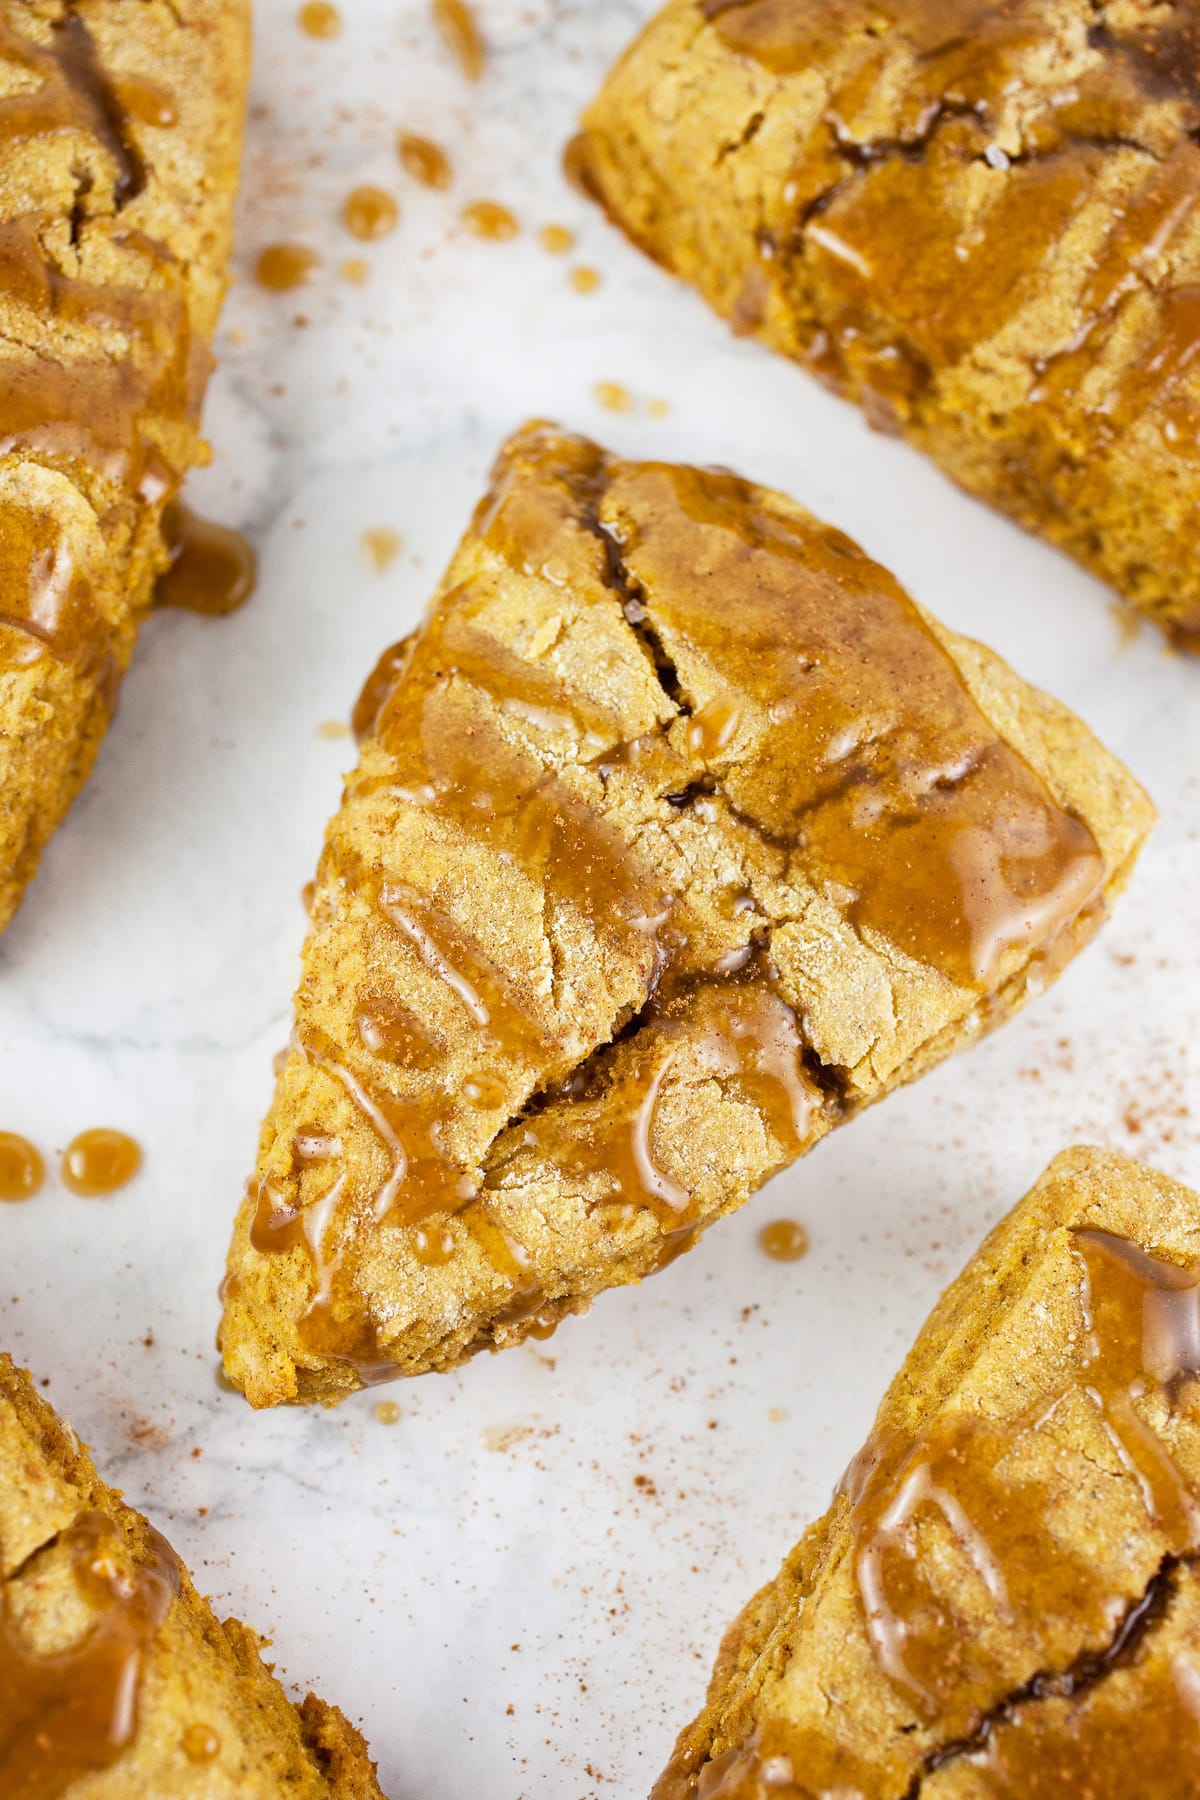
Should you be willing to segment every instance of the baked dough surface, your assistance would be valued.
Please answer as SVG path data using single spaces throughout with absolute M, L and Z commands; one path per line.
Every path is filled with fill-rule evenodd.
M 616 221 L 644 250 L 698 289 L 738 331 L 755 334 L 864 407 L 874 425 L 907 435 L 964 487 L 1067 550 L 1184 642 L 1200 634 L 1200 303 L 1200 9 L 1195 0 L 670 0 L 615 68 L 586 116 L 574 168 Z
M 219 1622 L 164 1539 L 99 1478 L 86 1449 L 37 1393 L 29 1376 L 0 1353 L 0 1790 L 7 1800 L 280 1800 L 383 1800 L 362 1737 L 337 1710 L 310 1694 L 300 1707 L 293 1706 L 261 1657 L 267 1643 L 235 1619 Z
M 1061 1155 L 940 1300 L 880 1408 L 872 1435 L 824 1518 L 811 1529 L 725 1637 L 703 1713 L 683 1734 L 654 1800 L 990 1800 L 1088 1796 L 1086 1800 L 1184 1800 L 1195 1793 L 1200 1754 L 1200 1388 L 1200 1196 L 1142 1165 L 1099 1149 L 1074 1149 Z
M 980 1034 L 1045 984 L 1093 932 L 1151 822 L 1145 795 L 1070 713 L 1023 683 L 990 652 L 943 631 L 847 539 L 792 503 L 725 472 L 623 462 L 550 426 L 529 425 L 510 442 L 419 633 L 384 658 L 359 707 L 364 741 L 318 871 L 293 1032 L 230 1254 L 222 1338 L 227 1370 L 255 1404 L 339 1398 L 368 1379 L 451 1367 L 479 1349 L 508 1346 L 586 1307 L 603 1289 L 650 1275 L 838 1122 Z
M 119 683 L 167 555 L 160 526 L 164 504 L 189 467 L 207 454 L 197 428 L 229 251 L 249 56 L 249 0 L 0 0 L 0 929 L 8 924 L 50 838 L 89 772 L 114 707 Z

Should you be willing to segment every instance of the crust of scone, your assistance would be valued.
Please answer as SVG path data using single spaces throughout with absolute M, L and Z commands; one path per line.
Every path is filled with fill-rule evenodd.
M 1200 363 L 1185 350 L 1171 357 L 1171 294 L 1187 304 L 1200 274 L 1200 219 L 1185 203 L 1200 179 L 1197 98 L 1185 72 L 1195 56 L 1182 35 L 1178 70 L 1129 71 L 1116 47 L 1130 36 L 1187 33 L 1188 6 L 1031 0 L 978 12 L 961 36 L 984 47 L 975 62 L 964 55 L 940 91 L 936 63 L 914 49 L 916 16 L 928 24 L 938 10 L 904 0 L 882 9 L 846 6 L 811 59 L 780 72 L 729 46 L 720 28 L 754 4 L 670 0 L 615 66 L 588 112 L 573 162 L 583 182 L 637 246 L 699 290 L 718 312 L 863 405 L 875 426 L 907 435 L 960 484 L 1074 556 L 1187 646 L 1200 633 L 1200 587 L 1191 550 L 1200 518 L 1200 463 L 1192 427 L 1172 418 L 1200 419 Z M 1107 245 L 1159 181 L 1177 181 L 1177 209 L 1146 226 L 1111 308 L 1089 299 L 1088 282 Z M 1097 80 L 1113 86 L 1106 122 L 1063 126 L 1066 148 L 1045 125 L 1048 109 Z M 1161 364 L 1160 392 L 1113 433 L 1105 421 L 1110 398 Z M 1031 182 L 1062 172 L 1062 218 L 1042 243 Z M 974 325 L 971 310 L 1003 264 L 1019 302 Z M 986 50 L 991 24 L 1011 40 L 1030 22 L 1037 27 L 1001 66 Z M 796 31 L 811 28 L 823 8 L 795 5 Z M 1056 364 L 1072 372 L 1061 393 L 1045 391 Z M 1004 210 L 1010 190 L 1024 197 L 1016 225 Z M 933 260 L 957 232 L 961 254 Z M 853 328 L 841 350 L 834 341 L 843 323 Z M 880 195 L 873 223 L 866 210 L 870 194 Z
M 146 1655 L 134 1739 L 116 1762 L 75 1781 L 63 1794 L 95 1800 L 234 1800 L 274 1800 L 283 1792 L 300 1800 L 382 1800 L 363 1738 L 338 1710 L 310 1695 L 301 1707 L 293 1706 L 261 1657 L 266 1641 L 235 1619 L 219 1622 L 181 1567 L 177 1594 Z M 29 1375 L 0 1353 L 0 1572 L 5 1610 L 27 1641 L 43 1655 L 71 1648 L 100 1613 L 74 1582 L 62 1537 L 82 1515 L 102 1513 L 117 1527 L 121 1566 L 126 1573 L 160 1566 L 156 1537 L 146 1520 L 100 1479 L 84 1446 L 36 1391 Z M 210 1728 L 221 1741 L 214 1760 L 190 1762 L 181 1740 L 195 1723 Z
M 1045 1451 L 1052 1503 L 1069 1516 L 1068 1542 L 1095 1562 L 1098 1592 L 1110 1586 L 1126 1603 L 1122 1623 L 1160 1587 L 1146 1639 L 1135 1656 L 1104 1667 L 1111 1640 L 1090 1638 L 1082 1618 L 1053 1619 L 1051 1660 L 1028 1668 L 1014 1649 L 1009 1687 L 979 1698 L 959 1716 L 931 1721 L 882 1672 L 868 1643 L 854 1571 L 851 1501 L 844 1489 L 732 1625 L 721 1644 L 703 1711 L 679 1738 L 671 1770 L 655 1793 L 659 1800 L 687 1800 L 705 1767 L 751 1743 L 767 1721 L 805 1722 L 822 1752 L 837 1744 L 848 1784 L 866 1800 L 908 1800 L 909 1795 L 981 1797 L 998 1792 L 968 1760 L 992 1729 L 1011 1729 L 1015 1698 L 1036 1688 L 1026 1731 L 1071 1724 L 1084 1730 L 1089 1712 L 1113 1713 L 1104 1726 L 1130 1738 L 1149 1683 L 1161 1677 L 1162 1641 L 1200 1646 L 1200 1595 L 1190 1551 L 1180 1556 L 1147 1515 L 1130 1466 L 1100 1455 L 1103 1481 L 1079 1482 L 1079 1457 L 1096 1453 L 1084 1424 L 1080 1436 Z M 1081 1227 L 1112 1233 L 1168 1261 L 1195 1268 L 1200 1252 L 1200 1195 L 1118 1153 L 1081 1146 L 1058 1156 L 1029 1195 L 999 1224 L 934 1309 L 877 1413 L 871 1442 L 918 1441 L 942 1418 L 964 1414 L 1003 1419 L 1035 1413 L 1064 1370 L 1079 1369 L 1087 1334 L 1070 1234 Z M 1187 1408 L 1165 1429 L 1173 1456 L 1191 1482 L 1200 1474 L 1200 1443 L 1191 1411 Z M 1054 1677 L 1082 1670 L 1081 1702 L 1054 1700 Z M 787 1800 L 810 1794 L 802 1754 L 783 1790 Z M 711 1785 L 722 1800 L 760 1794 L 732 1779 Z M 814 1726 L 813 1692 L 831 1694 L 823 1723 Z M 1163 1795 L 1190 1793 L 1187 1774 L 1179 1788 L 1164 1774 Z
M 1011 952 L 989 992 L 963 986 L 871 934 L 858 933 L 805 877 L 752 837 L 646 801 L 619 773 L 606 784 L 577 764 L 574 739 L 560 749 L 559 777 L 686 890 L 698 940 L 709 941 L 709 968 L 733 939 L 709 896 L 712 864 L 754 887 L 791 1000 L 803 1017 L 806 1040 L 837 1096 L 821 1110 L 816 1134 L 981 1035 L 1043 987 L 1086 941 L 1103 914 L 1100 902 L 1075 916 L 1050 953 Z M 586 1183 L 556 1178 L 527 1153 L 519 1120 L 490 1141 L 484 1201 L 489 1223 L 523 1246 L 530 1261 L 520 1275 L 499 1273 L 469 1222 L 478 1205 L 451 1221 L 456 1254 L 445 1266 L 425 1268 L 394 1235 L 378 1231 L 357 1253 L 353 1279 L 386 1329 L 383 1356 L 403 1374 L 450 1368 L 481 1348 L 505 1347 L 586 1307 L 605 1288 L 642 1279 L 671 1252 L 666 1225 L 647 1207 L 615 1228 Z M 512 946 L 538 967 L 520 932 L 540 933 L 547 896 L 523 890 L 506 861 L 469 845 L 443 852 L 434 816 L 399 820 L 367 795 L 387 778 L 387 758 L 369 743 L 330 834 L 318 881 L 297 1017 L 339 1039 L 350 993 L 370 975 L 453 1029 L 454 1006 L 437 982 L 426 981 L 350 893 L 345 872 L 352 860 L 446 894 L 487 953 L 512 967 Z M 466 535 L 434 601 L 431 618 L 460 591 L 485 594 L 499 633 L 556 646 L 579 691 L 598 693 L 617 715 L 621 742 L 681 723 L 620 603 L 593 566 L 595 542 L 564 527 L 554 549 L 564 568 L 517 575 L 476 529 Z M 1057 801 L 1089 826 L 1103 859 L 1105 899 L 1122 886 L 1154 814 L 1142 790 L 1066 708 L 1029 688 L 994 654 L 927 621 L 989 723 L 1045 781 Z M 222 1339 L 228 1371 L 256 1405 L 302 1400 L 336 1401 L 362 1383 L 352 1363 L 304 1344 L 299 1326 L 313 1292 L 308 1250 L 262 1251 L 252 1244 L 256 1189 L 242 1208 L 230 1256 Z M 759 1113 L 699 1074 L 663 1086 L 657 1147 L 661 1165 L 699 1196 L 699 1228 L 740 1204 L 771 1170 L 790 1158 L 766 1145 Z M 591 944 L 565 939 L 544 955 L 547 981 L 566 982 L 570 1000 L 563 1076 L 607 1043 L 646 1000 L 645 971 L 609 956 L 600 969 Z M 357 1179 L 377 1153 L 354 1110 L 293 1046 L 261 1139 L 259 1179 L 298 1192 L 289 1146 L 317 1117 L 349 1147 L 342 1166 Z M 598 454 L 594 447 L 535 424 L 517 435 L 498 465 L 510 474 L 543 456 Z M 672 645 L 681 678 L 700 706 L 719 683 L 719 671 Z M 637 1037 L 615 1046 L 607 1072 L 614 1088 L 637 1060 Z M 749 490 L 810 528 L 812 515 L 780 496 Z M 607 460 L 614 479 L 638 466 Z M 535 1289 L 537 1304 L 517 1307 L 523 1290 Z
M 86 779 L 114 709 L 117 689 L 167 555 L 159 523 L 170 485 L 208 453 L 198 433 L 198 417 L 229 252 L 250 56 L 248 0 L 2 0 L 0 26 L 15 42 L 45 47 L 64 23 L 85 31 L 98 76 L 110 93 L 123 81 L 146 80 L 175 107 L 177 121 L 166 128 L 129 113 L 121 129 L 140 161 L 139 188 L 126 196 L 111 147 L 75 128 L 6 141 L 0 183 L 0 229 L 27 235 L 26 251 L 67 294 L 90 288 L 112 299 L 107 313 L 80 317 L 30 298 L 14 280 L 0 296 L 0 436 L 15 435 L 0 457 L 0 903 L 0 930 L 10 919 L 50 837 Z M 126 373 L 145 387 L 137 409 L 138 456 L 152 455 L 154 480 L 85 443 L 66 451 L 40 438 L 37 427 L 61 423 L 52 392 L 40 417 L 12 425 L 10 395 L 30 376 L 73 383 L 62 401 L 75 428 L 105 422 L 105 391 L 95 369 L 115 388 Z M 27 619 L 47 557 L 82 593 L 83 630 L 54 631 L 48 648 L 1 618 Z M 0 104 L 31 90 L 38 72 L 23 69 L 0 41 Z M 172 359 L 185 355 L 188 367 L 171 372 Z

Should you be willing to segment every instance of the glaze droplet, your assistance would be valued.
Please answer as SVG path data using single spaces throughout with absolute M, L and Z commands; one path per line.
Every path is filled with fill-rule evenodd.
M 95 1128 L 79 1134 L 61 1155 L 61 1174 L 64 1185 L 73 1193 L 82 1197 L 97 1197 L 113 1192 L 128 1183 L 138 1172 L 142 1163 L 142 1152 L 138 1143 L 126 1134 L 110 1128 Z
M 45 1165 L 39 1152 L 29 1140 L 15 1133 L 0 1132 L 0 1202 L 20 1202 L 33 1197 L 42 1187 L 45 1177 Z
M 809 1234 L 803 1225 L 793 1220 L 781 1219 L 772 1222 L 763 1227 L 759 1235 L 759 1242 L 766 1254 L 774 1260 L 787 1263 L 801 1260 L 808 1252 L 810 1245 Z

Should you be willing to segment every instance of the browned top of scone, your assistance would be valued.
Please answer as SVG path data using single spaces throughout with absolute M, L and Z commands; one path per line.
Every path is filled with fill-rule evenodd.
M 876 425 L 908 432 L 963 482 L 1060 542 L 1178 629 L 1200 626 L 1200 595 L 1187 569 L 1143 565 L 1178 561 L 1196 533 L 1200 472 L 1200 6 L 1181 0 L 670 0 L 614 70 L 588 114 L 575 165 L 618 220 L 641 245 L 699 288 L 740 330 L 756 332 L 862 404 Z M 1158 504 L 1148 520 L 1141 498 L 1154 486 Z
M 249 0 L 0 0 L 0 928 L 7 921 L 44 841 L 90 761 L 164 552 L 158 526 L 164 503 L 202 452 L 197 427 L 229 248 L 249 53 Z
M 1106 1800 L 1148 1791 L 1180 1799 L 1193 1792 L 1200 1745 L 1200 1398 L 1200 1196 L 1122 1157 L 1082 1149 L 1065 1153 L 987 1243 L 937 1307 L 881 1407 L 872 1436 L 847 1473 L 828 1516 L 811 1530 L 726 1639 L 703 1714 L 681 1737 L 675 1760 L 655 1791 L 660 1800 L 820 1800 L 910 1800 L 914 1797 L 1077 1796 Z
M 166 1541 L 101 1480 L 76 1436 L 38 1395 L 29 1377 L 0 1353 L 0 1790 L 8 1800 L 197 1800 L 275 1800 L 284 1793 L 298 1800 L 382 1800 L 364 1742 L 339 1712 L 312 1696 L 297 1710 L 261 1659 L 262 1641 L 236 1620 L 218 1623 Z
M 1094 5 L 1077 0 L 811 0 L 702 0 L 699 10 L 725 45 L 777 77 L 821 73 L 822 116 L 798 163 L 790 204 L 825 297 L 828 373 L 846 360 L 884 418 L 893 399 L 901 411 L 933 370 L 955 365 L 974 348 L 1014 328 L 1036 295 L 1049 250 L 1070 254 L 1069 234 L 1084 206 L 1102 206 L 1109 150 L 1141 152 L 1143 182 L 1115 211 L 1098 246 L 1089 241 L 1087 281 L 1071 307 L 1068 341 L 1043 346 L 1036 401 L 1070 403 L 1086 377 L 1098 388 L 1110 340 L 1136 330 L 1140 354 L 1123 365 L 1120 386 L 1105 389 L 1096 425 L 1115 437 L 1148 405 L 1175 405 L 1180 443 L 1194 444 L 1200 429 L 1195 382 L 1181 380 L 1200 340 L 1200 223 L 1195 214 L 1200 181 L 1200 10 L 1194 3 Z M 888 313 L 894 332 L 882 338 L 855 328 L 864 304 Z
M 230 1261 L 224 1341 L 229 1367 L 257 1400 L 335 1395 L 377 1364 L 415 1372 L 518 1337 L 663 1262 L 838 1120 L 1019 1002 L 1028 974 L 1072 953 L 1148 823 L 1144 798 L 1068 713 L 1032 693 L 988 654 L 940 632 L 876 563 L 798 506 L 726 472 L 619 461 L 583 439 L 535 424 L 512 440 L 421 630 L 383 660 L 359 707 L 365 739 L 321 863 L 293 1035 Z
M 109 536 L 122 507 L 128 532 L 137 503 L 162 499 L 195 456 L 195 420 L 211 360 L 208 343 L 220 300 L 241 113 L 246 7 L 237 0 L 202 9 L 120 4 L 113 0 L 6 2 L 0 6 L 0 307 L 0 475 L 36 466 L 65 475 Z M 0 578 L 6 650 L 80 657 L 105 655 L 103 606 L 58 540 L 63 524 L 33 508 L 6 516 Z

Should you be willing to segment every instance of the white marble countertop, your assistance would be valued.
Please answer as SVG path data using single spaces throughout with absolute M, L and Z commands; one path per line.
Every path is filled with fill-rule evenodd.
M 1132 1151 L 1200 1184 L 1200 671 L 1116 616 L 1111 596 L 1071 565 L 959 495 L 929 466 L 763 350 L 733 340 L 699 302 L 628 248 L 561 180 L 557 155 L 581 106 L 652 0 L 478 0 L 493 55 L 483 84 L 468 88 L 416 0 L 344 0 L 341 38 L 317 44 L 296 30 L 292 0 L 263 0 L 237 265 L 208 416 L 216 460 L 192 485 L 199 505 L 250 530 L 262 551 L 262 585 L 251 606 L 224 623 L 164 613 L 148 625 L 98 768 L 0 951 L 0 1123 L 54 1149 L 91 1124 L 121 1125 L 145 1144 L 143 1175 L 107 1202 L 73 1199 L 56 1184 L 0 1219 L 2 1341 L 33 1366 L 114 1479 L 168 1531 L 217 1603 L 268 1630 L 288 1684 L 313 1685 L 364 1725 L 394 1800 L 642 1800 L 701 1694 L 720 1631 L 825 1501 L 934 1296 L 1058 1148 L 1085 1139 Z M 859 539 L 950 624 L 983 637 L 1079 710 L 1152 788 L 1163 822 L 1113 923 L 1053 992 L 997 1036 L 836 1135 L 651 1285 L 609 1296 L 551 1341 L 393 1390 L 404 1417 L 384 1427 L 366 1395 L 335 1412 L 256 1416 L 215 1382 L 216 1281 L 288 1018 L 304 921 L 300 899 L 353 747 L 317 729 L 345 716 L 377 652 L 414 623 L 506 432 L 530 414 L 551 415 L 629 452 L 725 463 L 793 493 Z M 342 198 L 363 180 L 388 187 L 403 207 L 396 234 L 363 250 L 338 224 Z M 259 249 L 284 238 L 312 243 L 324 265 L 301 293 L 267 294 L 249 278 Z M 397 166 L 393 136 L 401 124 L 445 143 L 458 170 L 450 195 L 422 191 Z M 456 224 L 461 205 L 482 195 L 511 205 L 524 229 L 511 244 L 477 242 Z M 789 1267 L 765 1259 L 756 1233 L 778 1215 L 810 1226 L 811 1256 Z M 373 572 L 359 535 L 381 525 L 401 533 L 404 549 L 384 575 Z M 552 221 L 579 233 L 574 258 L 548 256 L 536 232 Z M 597 381 L 623 383 L 637 408 L 614 417 L 592 395 Z M 600 290 L 581 297 L 567 281 L 574 261 L 602 271 Z M 361 288 L 338 274 L 358 254 L 371 264 Z

